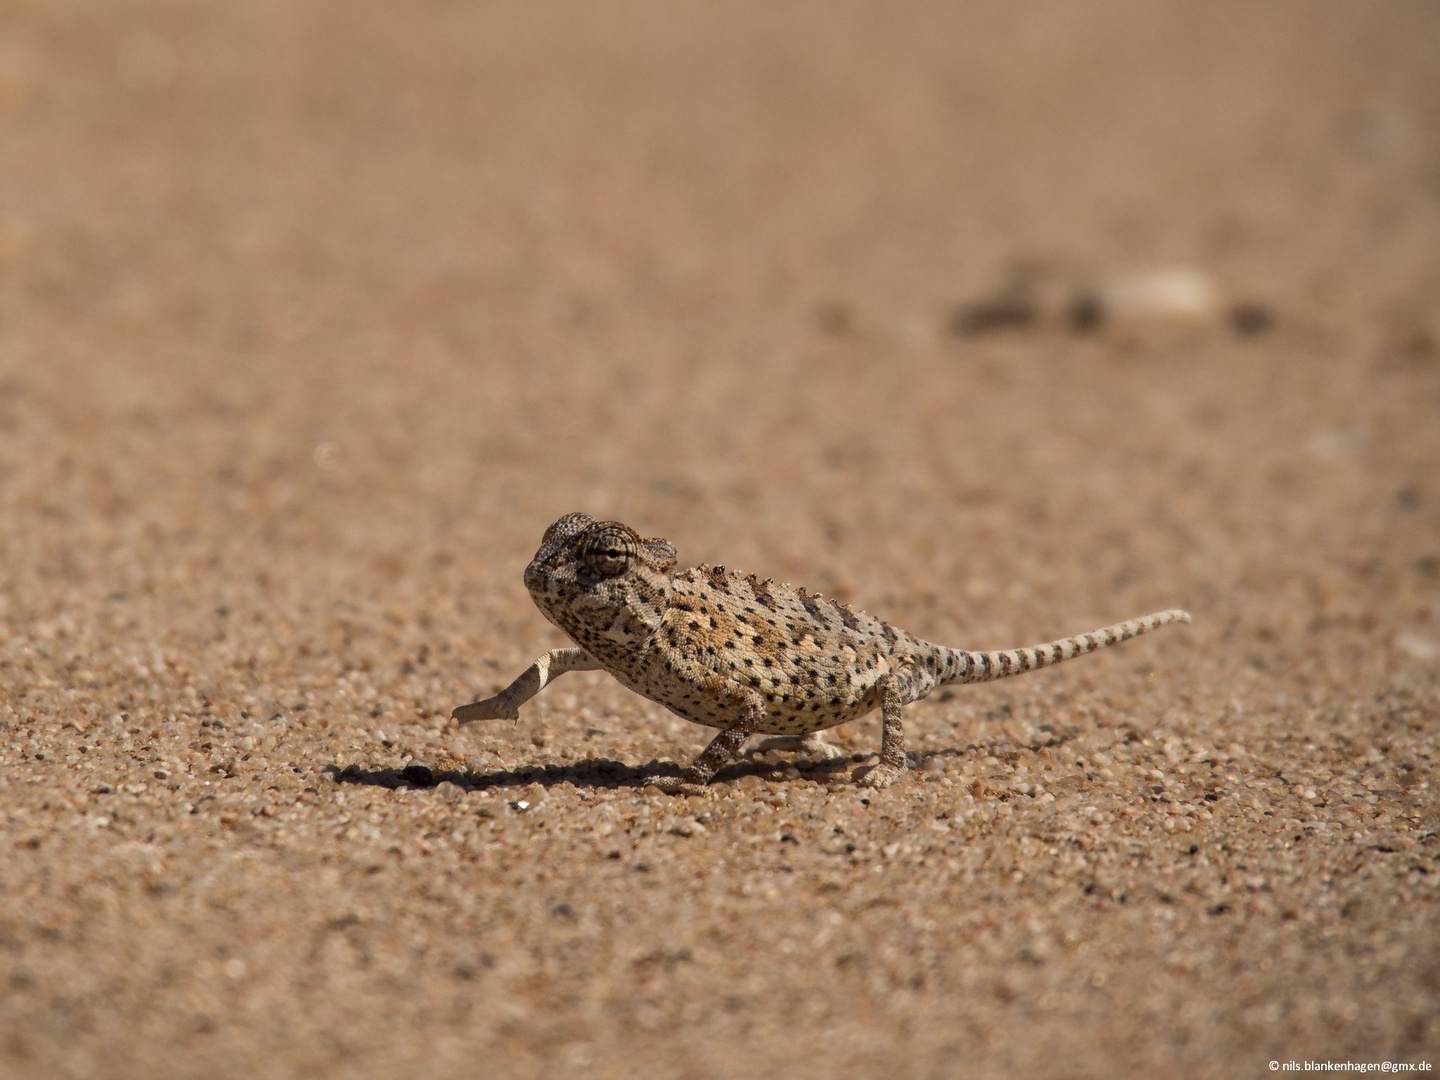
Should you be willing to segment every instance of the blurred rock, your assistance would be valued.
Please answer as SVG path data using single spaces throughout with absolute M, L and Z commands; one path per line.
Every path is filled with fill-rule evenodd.
M 1264 305 L 1253 301 L 1242 301 L 1232 305 L 1228 312 L 1228 322 L 1233 331 L 1238 335 L 1246 337 L 1256 336 L 1270 330 L 1274 323 L 1274 315 L 1271 309 Z
M 1100 287 L 1097 299 L 1103 321 L 1115 324 L 1155 322 L 1194 323 L 1216 318 L 1219 312 L 1219 291 L 1210 276 L 1195 268 L 1171 268 L 1115 277 Z
M 1040 315 L 1039 304 L 1027 288 L 1010 287 L 989 298 L 959 305 L 954 309 L 948 329 L 954 336 L 971 337 L 1011 330 L 1028 329 L 1036 323 Z

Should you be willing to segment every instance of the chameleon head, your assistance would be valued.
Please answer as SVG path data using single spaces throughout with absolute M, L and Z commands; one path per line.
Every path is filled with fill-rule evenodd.
M 570 513 L 559 519 L 545 532 L 538 551 L 525 571 L 524 582 L 542 613 L 581 646 L 591 650 L 609 643 L 629 646 L 646 640 L 657 630 L 671 593 L 676 550 L 662 538 L 643 538 L 619 521 L 599 521 L 584 513 Z

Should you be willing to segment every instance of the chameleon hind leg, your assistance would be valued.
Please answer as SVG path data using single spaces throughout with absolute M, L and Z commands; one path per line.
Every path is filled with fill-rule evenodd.
M 898 681 L 893 674 L 886 674 L 878 682 L 883 722 L 882 739 L 879 762 L 865 772 L 859 781 L 860 785 L 877 789 L 889 786 L 901 778 L 906 768 L 903 727 L 901 722 L 902 702 Z

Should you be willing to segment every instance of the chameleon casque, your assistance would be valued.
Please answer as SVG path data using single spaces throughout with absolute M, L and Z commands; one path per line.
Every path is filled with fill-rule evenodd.
M 676 548 L 661 538 L 643 538 L 623 523 L 571 512 L 548 527 L 523 579 L 541 612 L 579 646 L 546 652 L 499 695 L 454 709 L 452 717 L 460 723 L 497 718 L 519 719 L 518 707 L 565 671 L 604 669 L 627 687 L 686 719 L 721 731 L 679 777 L 653 777 L 650 784 L 672 793 L 697 794 L 719 769 L 734 761 L 751 734 L 774 735 L 761 748 L 803 750 L 834 758 L 842 752 L 819 739 L 819 732 L 881 709 L 883 720 L 880 760 L 858 782 L 873 789 L 889 786 L 903 775 L 905 764 L 901 710 L 944 684 L 982 682 L 1044 667 L 1191 617 L 1183 610 L 1162 611 L 1069 638 L 1025 648 L 990 652 L 957 650 L 923 641 L 870 615 L 799 589 L 705 565 L 677 572 Z

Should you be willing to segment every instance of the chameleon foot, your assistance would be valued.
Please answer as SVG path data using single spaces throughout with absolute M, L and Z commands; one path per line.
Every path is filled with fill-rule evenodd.
M 884 788 L 893 784 L 903 776 L 905 768 L 891 764 L 881 763 L 870 768 L 858 781 L 860 786 L 876 789 Z
M 458 707 L 452 711 L 451 718 L 461 724 L 479 720 L 492 719 L 507 719 L 518 722 L 519 717 L 518 708 L 497 696 L 470 704 Z
M 763 740 L 744 755 L 748 758 L 753 759 L 769 751 L 797 753 L 808 756 L 812 761 L 823 762 L 840 760 L 849 756 L 847 752 L 839 747 L 827 742 L 817 733 L 812 733 L 802 737 L 788 736 L 769 737 Z
M 681 796 L 702 795 L 706 793 L 708 789 L 704 783 L 697 783 L 685 777 L 661 776 L 647 778 L 643 785 L 655 788 L 669 795 Z

